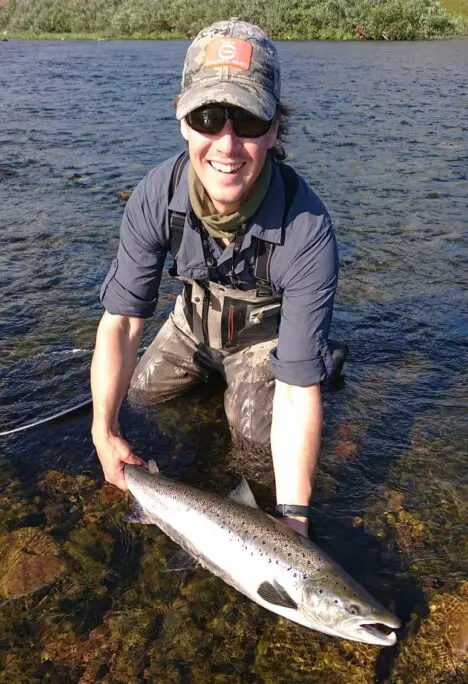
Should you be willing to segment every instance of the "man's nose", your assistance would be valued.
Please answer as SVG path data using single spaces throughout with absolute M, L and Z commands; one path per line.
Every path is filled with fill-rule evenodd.
M 233 127 L 231 119 L 227 119 L 222 129 L 217 136 L 216 145 L 219 150 L 227 153 L 234 149 L 238 143 L 239 139 L 235 133 Z

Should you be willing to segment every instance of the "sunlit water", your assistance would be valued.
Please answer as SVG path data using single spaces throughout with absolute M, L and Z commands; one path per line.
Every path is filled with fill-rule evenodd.
M 426 615 L 434 592 L 456 592 L 467 575 L 466 498 L 468 435 L 468 272 L 466 92 L 466 40 L 408 44 L 280 43 L 285 101 L 293 107 L 289 148 L 291 162 L 308 180 L 331 210 L 340 246 L 341 274 L 332 333 L 351 347 L 343 386 L 325 395 L 326 424 L 315 502 L 317 537 L 347 569 L 405 620 Z M 89 434 L 90 416 L 87 410 L 56 423 L 0 439 L 0 562 L 5 579 L 0 585 L 0 662 L 6 681 L 301 681 L 305 682 L 394 681 L 419 667 L 406 654 L 416 620 L 397 646 L 382 653 L 311 633 L 273 617 L 201 571 L 182 578 L 163 571 L 173 547 L 156 529 L 134 530 L 121 521 L 128 504 L 117 491 L 104 487 Z M 117 192 L 134 186 L 148 169 L 183 147 L 170 102 L 177 91 L 186 42 L 0 42 L 0 431 L 12 429 L 88 399 L 88 370 L 100 308 L 98 290 L 117 248 L 119 220 L 124 206 Z M 143 456 L 155 455 L 173 475 L 224 493 L 245 471 L 264 506 L 274 504 L 269 461 L 232 450 L 222 409 L 221 386 L 156 410 L 150 417 L 134 416 L 124 408 L 122 420 L 127 436 Z M 158 310 L 148 327 L 145 344 L 169 312 L 177 287 L 165 276 Z M 23 553 L 45 558 L 46 568 L 29 568 Z M 453 658 L 445 670 L 458 674 Z M 429 670 L 424 681 L 437 681 Z

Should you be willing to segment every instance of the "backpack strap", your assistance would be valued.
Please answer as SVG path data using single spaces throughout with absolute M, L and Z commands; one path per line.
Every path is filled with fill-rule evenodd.
M 270 273 L 270 267 L 271 261 L 276 245 L 257 238 L 256 252 L 254 270 L 254 275 L 258 296 L 272 295 Z M 297 192 L 298 184 L 298 176 L 292 168 L 284 163 L 280 163 L 279 167 L 285 190 L 285 206 L 282 223 L 283 231 L 286 221 L 287 215 L 291 207 Z
M 174 261 L 174 265 L 170 270 L 171 275 L 177 275 L 176 263 L 175 258 L 179 250 L 182 239 L 185 221 L 186 213 L 168 210 L 168 215 L 170 239 L 170 250 Z M 169 185 L 168 198 L 168 206 L 182 177 L 186 165 L 189 159 L 188 151 L 184 151 L 177 159 L 174 165 Z

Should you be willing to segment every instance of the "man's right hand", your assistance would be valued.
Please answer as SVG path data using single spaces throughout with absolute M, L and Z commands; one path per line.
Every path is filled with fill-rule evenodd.
M 105 312 L 98 327 L 95 349 L 91 366 L 91 387 L 93 399 L 93 415 L 92 438 L 107 481 L 123 490 L 127 489 L 124 476 L 124 467 L 126 463 L 136 465 L 146 465 L 144 461 L 134 454 L 129 444 L 119 434 L 117 424 L 120 406 L 128 388 L 132 374 L 135 368 L 137 352 L 144 326 L 144 319 L 109 314 Z
M 119 435 L 112 432 L 98 432 L 93 430 L 93 439 L 97 454 L 103 469 L 105 480 L 123 490 L 127 490 L 124 475 L 124 466 L 126 463 L 148 467 L 145 461 L 134 454 L 128 442 Z

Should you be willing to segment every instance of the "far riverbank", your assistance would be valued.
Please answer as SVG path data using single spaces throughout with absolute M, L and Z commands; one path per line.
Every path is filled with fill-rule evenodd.
M 190 40 L 204 27 L 213 22 L 233 16 L 258 24 L 275 40 L 334 40 L 405 41 L 447 38 L 468 32 L 468 7 L 459 0 L 447 0 L 443 3 L 433 0 L 380 0 L 376 3 L 365 0 L 297 0 L 293 5 L 282 0 L 256 0 L 248 4 L 241 0 L 205 0 L 202 10 L 196 15 L 179 0 L 168 0 L 163 7 L 150 0 L 98 0 L 83 0 L 77 4 L 74 0 L 0 0 L 0 37 L 51 40 Z

